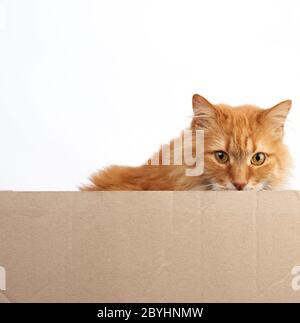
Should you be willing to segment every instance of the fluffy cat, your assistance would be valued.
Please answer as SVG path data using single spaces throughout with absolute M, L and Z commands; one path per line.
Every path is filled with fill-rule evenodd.
M 285 121 L 292 104 L 290 100 L 284 101 L 267 110 L 251 105 L 245 105 L 234 107 L 224 104 L 213 105 L 201 96 L 196 94 L 193 98 L 193 107 L 194 115 L 190 128 L 193 132 L 198 129 L 204 130 L 204 172 L 199 176 L 186 176 L 185 171 L 188 165 L 160 165 L 153 165 L 147 164 L 137 167 L 111 166 L 92 175 L 90 185 L 82 187 L 81 190 L 91 191 L 104 190 L 267 190 L 279 188 L 284 182 L 287 176 L 291 159 L 287 148 L 283 142 L 283 130 Z M 174 154 L 174 140 L 170 143 L 171 161 Z M 162 155 L 160 150 L 158 154 L 160 161 Z M 192 147 L 195 152 L 195 140 Z

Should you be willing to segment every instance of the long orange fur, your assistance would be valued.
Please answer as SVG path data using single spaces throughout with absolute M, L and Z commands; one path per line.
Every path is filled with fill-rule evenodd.
M 192 130 L 200 129 L 204 130 L 204 173 L 199 176 L 186 176 L 185 171 L 187 166 L 183 164 L 179 166 L 172 164 L 168 166 L 162 165 L 153 166 L 148 163 L 139 167 L 111 166 L 92 175 L 90 179 L 91 184 L 81 188 L 81 190 L 90 191 L 106 190 L 113 191 L 135 190 L 139 191 L 146 190 L 236 190 L 236 183 L 245 182 L 243 190 L 260 190 L 280 188 L 286 179 L 291 163 L 290 155 L 286 146 L 283 142 L 283 133 L 284 123 L 291 106 L 291 100 L 283 101 L 272 108 L 264 109 L 251 105 L 245 105 L 234 107 L 224 104 L 213 105 L 200 95 L 193 95 L 193 102 L 194 116 L 190 128 Z M 253 166 L 250 162 L 252 155 L 262 151 L 267 158 L 261 166 Z M 215 157 L 215 151 L 225 151 L 229 157 L 229 161 L 225 164 L 221 164 Z M 173 140 L 170 144 L 171 158 L 173 154 Z M 157 153 L 161 156 L 161 150 Z

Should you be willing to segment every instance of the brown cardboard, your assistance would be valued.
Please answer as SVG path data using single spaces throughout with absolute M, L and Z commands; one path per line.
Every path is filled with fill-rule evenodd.
M 300 266 L 300 194 L 294 191 L 276 192 L 191 192 L 0 192 L 0 264 L 6 271 L 6 290 L 0 290 L 0 302 L 233 302 L 264 301 L 300 302 L 300 289 L 296 266 Z

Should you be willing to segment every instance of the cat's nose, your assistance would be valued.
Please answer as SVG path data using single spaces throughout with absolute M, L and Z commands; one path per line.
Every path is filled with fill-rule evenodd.
M 233 184 L 236 188 L 236 189 L 240 191 L 244 189 L 243 188 L 248 184 L 244 182 L 233 182 Z

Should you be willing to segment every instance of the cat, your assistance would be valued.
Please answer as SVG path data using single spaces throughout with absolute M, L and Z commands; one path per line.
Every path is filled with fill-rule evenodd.
M 284 101 L 267 110 L 251 105 L 245 105 L 234 107 L 224 104 L 212 104 L 200 95 L 195 94 L 192 99 L 194 115 L 189 129 L 194 132 L 198 130 L 204 130 L 204 172 L 198 176 L 186 176 L 187 164 L 177 165 L 173 163 L 169 165 L 151 165 L 150 160 L 145 164 L 138 167 L 116 166 L 111 166 L 92 175 L 90 179 L 91 184 L 80 188 L 84 191 L 94 191 L 103 190 L 116 191 L 133 190 L 137 191 L 148 190 L 235 190 L 240 191 L 257 190 L 266 190 L 279 189 L 286 179 L 291 165 L 291 158 L 287 146 L 283 143 L 284 125 L 287 116 L 292 104 L 291 100 Z M 174 157 L 174 140 L 170 143 L 171 157 Z M 162 162 L 162 147 L 157 155 Z M 192 145 L 195 153 L 195 139 Z

